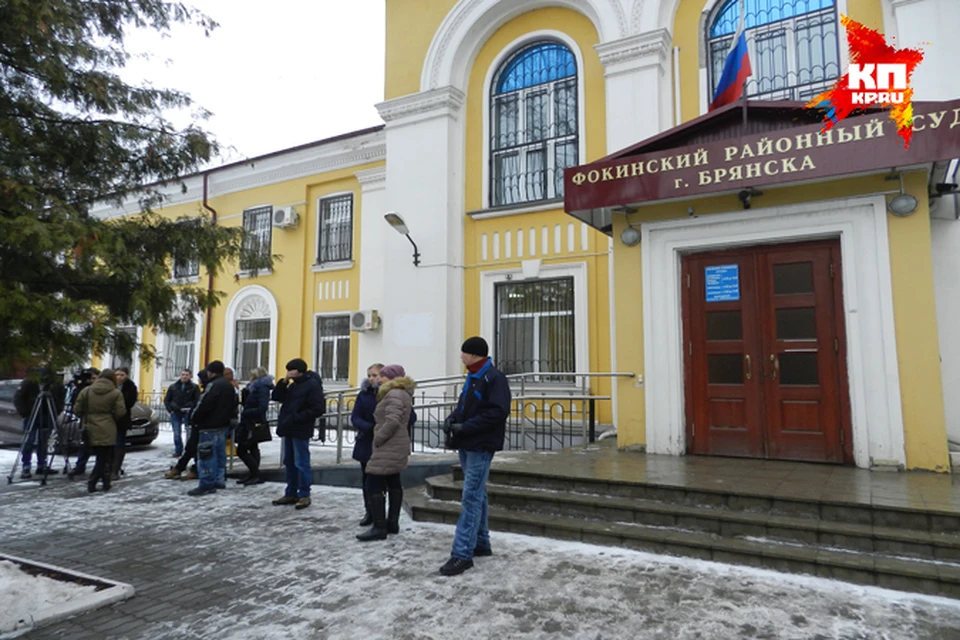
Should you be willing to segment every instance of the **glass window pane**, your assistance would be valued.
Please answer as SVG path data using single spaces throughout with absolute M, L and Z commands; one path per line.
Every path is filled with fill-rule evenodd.
M 547 95 L 545 91 L 542 91 L 534 93 L 530 93 L 525 96 L 526 130 L 525 142 L 530 142 L 544 140 L 547 136 L 547 130 L 548 108 Z
M 803 353 L 784 353 L 779 356 L 780 376 L 780 385 L 803 385 L 810 386 L 819 384 L 818 371 L 818 354 L 814 352 L 805 352 Z
M 743 361 L 742 354 L 707 354 L 708 384 L 743 384 L 744 380 Z
M 775 295 L 781 295 L 813 293 L 813 266 L 811 262 L 802 262 L 804 263 L 779 264 L 773 265 L 773 286 Z
M 519 111 L 518 97 L 514 95 L 495 99 L 495 116 L 494 120 L 496 128 L 492 146 L 493 150 L 508 148 L 514 146 L 518 143 Z
M 776 309 L 776 332 L 778 340 L 811 340 L 816 339 L 816 314 L 814 308 L 789 308 L 785 309 Z
M 521 201 L 520 190 L 520 160 L 518 154 L 512 153 L 495 157 L 494 162 L 495 170 L 493 178 L 493 184 L 494 206 L 508 205 Z
M 533 318 L 501 318 L 499 325 L 500 348 L 498 352 L 498 364 L 504 373 L 510 374 L 534 371 L 534 329 Z
M 526 197 L 526 201 L 543 199 L 545 188 L 545 155 L 542 149 L 526 152 L 526 161 L 527 167 L 524 176 Z
M 333 375 L 334 359 L 334 341 L 326 340 L 321 343 L 321 378 L 325 380 L 332 379 Z
M 317 263 L 351 260 L 352 256 L 353 212 L 353 196 L 349 194 L 321 200 L 319 205 L 320 225 L 320 234 L 317 255 Z
M 706 336 L 708 341 L 717 341 L 730 340 L 737 341 L 742 339 L 742 330 L 741 311 L 735 310 L 733 311 L 708 311 L 706 314 Z
M 350 340 L 348 336 L 347 338 L 341 338 L 337 340 L 337 368 L 335 380 L 340 381 L 346 381 L 349 379 L 350 357 Z

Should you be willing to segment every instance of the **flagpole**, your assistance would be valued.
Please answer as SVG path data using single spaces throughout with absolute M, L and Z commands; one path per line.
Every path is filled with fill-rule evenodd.
M 744 127 L 746 127 L 748 118 L 747 97 L 747 80 L 745 77 L 742 87 L 742 120 Z

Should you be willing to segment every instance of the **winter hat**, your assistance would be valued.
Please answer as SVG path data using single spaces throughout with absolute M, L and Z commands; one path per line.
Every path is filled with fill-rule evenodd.
M 487 357 L 489 353 L 488 343 L 482 337 L 474 336 L 466 340 L 461 347 L 461 352 L 464 353 L 481 357 Z
M 307 371 L 307 364 L 304 360 L 299 358 L 295 358 L 290 361 L 286 364 L 286 371 L 294 370 L 298 371 L 302 374 Z
M 400 365 L 396 364 L 392 364 L 385 367 L 380 370 L 380 375 L 389 379 L 393 379 L 398 377 L 402 377 L 406 376 L 404 368 Z
M 209 363 L 206 368 L 207 372 L 211 374 L 218 375 L 223 375 L 225 368 L 224 362 L 216 360 Z

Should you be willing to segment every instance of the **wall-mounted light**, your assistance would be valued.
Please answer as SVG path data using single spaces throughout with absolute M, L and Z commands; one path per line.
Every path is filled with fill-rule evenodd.
M 898 217 L 906 217 L 915 212 L 919 204 L 917 198 L 910 194 L 904 192 L 903 173 L 899 171 L 900 192 L 887 202 L 887 207 L 891 214 Z
M 635 246 L 641 242 L 641 232 L 632 226 L 629 226 L 621 232 L 620 237 L 622 243 L 627 246 Z
M 413 261 L 414 265 L 418 266 L 420 262 L 420 254 L 416 244 L 409 235 L 409 231 L 402 217 L 397 212 L 389 212 L 384 215 L 385 220 L 399 233 L 407 237 L 407 238 L 414 248 Z

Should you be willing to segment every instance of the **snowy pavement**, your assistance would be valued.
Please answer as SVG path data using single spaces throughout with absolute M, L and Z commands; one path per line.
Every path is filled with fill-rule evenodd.
M 960 639 L 960 601 L 901 593 L 816 578 L 589 545 L 493 532 L 494 557 L 477 559 L 476 567 L 459 577 L 444 578 L 436 573 L 449 554 L 453 527 L 401 520 L 401 533 L 385 542 L 363 544 L 354 539 L 361 501 L 359 490 L 314 486 L 313 505 L 302 512 L 269 504 L 283 489 L 277 484 L 229 488 L 212 496 L 189 498 L 184 493 L 194 485 L 159 478 L 171 461 L 167 444 L 127 454 L 129 473 L 110 493 L 87 494 L 84 483 L 57 478 L 42 488 L 33 483 L 0 493 L 0 550 L 136 585 L 138 597 L 31 633 L 27 638 L 125 638 L 172 639 L 224 637 L 241 639 L 326 638 L 649 638 L 658 639 L 795 638 Z M 0 464 L 5 475 L 12 460 L 12 451 L 0 449 Z

